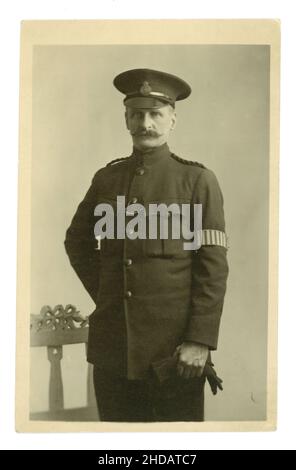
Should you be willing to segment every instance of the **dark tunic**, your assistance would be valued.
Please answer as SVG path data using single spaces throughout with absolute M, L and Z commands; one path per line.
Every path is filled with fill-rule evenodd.
M 88 361 L 130 379 L 146 379 L 152 362 L 170 356 L 181 342 L 188 340 L 208 345 L 211 351 L 216 349 L 228 271 L 225 247 L 209 238 L 197 251 L 186 251 L 183 247 L 184 239 L 132 239 L 102 239 L 99 251 L 93 230 L 97 219 L 94 215 L 94 209 L 100 203 L 112 204 L 116 215 L 116 197 L 125 195 L 127 203 L 136 202 L 148 209 L 150 203 L 180 204 L 202 204 L 203 218 L 203 229 L 225 233 L 223 198 L 216 178 L 213 172 L 199 164 L 175 158 L 166 144 L 143 156 L 135 150 L 130 157 L 106 166 L 97 172 L 85 197 L 78 207 L 66 235 L 65 247 L 73 267 L 87 290 L 96 304 L 96 310 L 91 314 L 88 349 Z

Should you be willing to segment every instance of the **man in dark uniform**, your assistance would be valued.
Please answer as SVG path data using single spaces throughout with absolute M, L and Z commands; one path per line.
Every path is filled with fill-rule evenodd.
M 88 361 L 94 364 L 94 382 L 100 417 L 104 421 L 202 421 L 204 416 L 204 386 L 207 375 L 213 392 L 222 386 L 211 366 L 210 351 L 217 348 L 219 325 L 222 311 L 228 272 L 226 239 L 222 195 L 215 174 L 201 164 L 183 159 L 173 154 L 166 143 L 176 123 L 175 102 L 187 98 L 191 91 L 188 84 L 174 75 L 147 69 L 135 69 L 119 74 L 114 81 L 115 87 L 125 95 L 124 103 L 126 124 L 134 142 L 131 156 L 112 161 L 94 175 L 91 185 L 75 214 L 66 235 L 65 248 L 75 271 L 96 304 L 96 308 L 89 319 Z M 135 226 L 129 223 L 134 212 L 131 208 L 148 209 L 151 203 L 171 205 L 175 210 L 186 204 L 191 208 L 198 203 L 202 208 L 201 247 L 193 250 L 184 249 L 185 236 L 175 238 L 170 234 L 165 240 L 159 236 L 142 238 L 135 236 Z M 118 221 L 124 214 L 126 226 L 126 237 L 103 238 L 98 242 L 93 231 L 97 220 L 95 208 L 101 204 L 107 204 L 114 209 Z M 122 215 L 116 206 L 117 196 L 124 196 L 127 202 Z M 157 219 L 160 223 L 162 215 L 157 213 Z M 174 220 L 174 209 L 170 218 Z

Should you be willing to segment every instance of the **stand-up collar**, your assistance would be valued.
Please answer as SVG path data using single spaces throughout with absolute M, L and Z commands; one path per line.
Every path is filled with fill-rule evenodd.
M 160 146 L 151 150 L 151 151 L 143 153 L 143 152 L 138 149 L 134 148 L 133 149 L 133 155 L 136 159 L 137 163 L 143 165 L 148 166 L 152 165 L 161 161 L 166 157 L 170 156 L 171 152 L 170 151 L 167 143 L 165 143 Z

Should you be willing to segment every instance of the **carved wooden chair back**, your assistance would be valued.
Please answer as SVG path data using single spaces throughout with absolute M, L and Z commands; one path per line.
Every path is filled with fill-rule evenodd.
M 57 305 L 53 308 L 47 305 L 42 307 L 38 315 L 31 314 L 30 335 L 30 341 L 31 347 L 46 347 L 48 359 L 50 363 L 49 392 L 49 410 L 44 412 L 35 413 L 31 413 L 30 418 L 34 420 L 54 420 L 77 421 L 98 421 L 98 416 L 92 378 L 92 365 L 88 364 L 87 383 L 87 407 L 68 409 L 64 409 L 64 391 L 62 375 L 61 362 L 63 355 L 63 346 L 74 344 L 84 343 L 87 349 L 88 335 L 88 319 L 81 316 L 75 306 L 69 304 L 64 307 L 61 305 Z

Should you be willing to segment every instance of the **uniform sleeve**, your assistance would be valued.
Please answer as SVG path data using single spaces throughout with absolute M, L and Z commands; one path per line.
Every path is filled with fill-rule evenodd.
M 197 181 L 194 196 L 194 203 L 202 203 L 202 235 L 202 245 L 193 255 L 191 311 L 184 341 L 192 341 L 207 345 L 210 349 L 215 350 L 217 346 L 220 321 L 222 312 L 228 274 L 228 269 L 225 227 L 223 204 L 223 197 L 217 179 L 212 171 L 204 169 Z
M 93 179 L 91 185 L 84 198 L 78 207 L 69 227 L 66 232 L 65 242 L 64 243 L 66 252 L 72 266 L 85 288 L 95 302 L 99 286 L 100 252 L 97 248 L 97 242 L 94 233 L 94 226 L 95 222 L 94 215 L 94 209 L 96 205 L 97 185 L 97 173 Z

